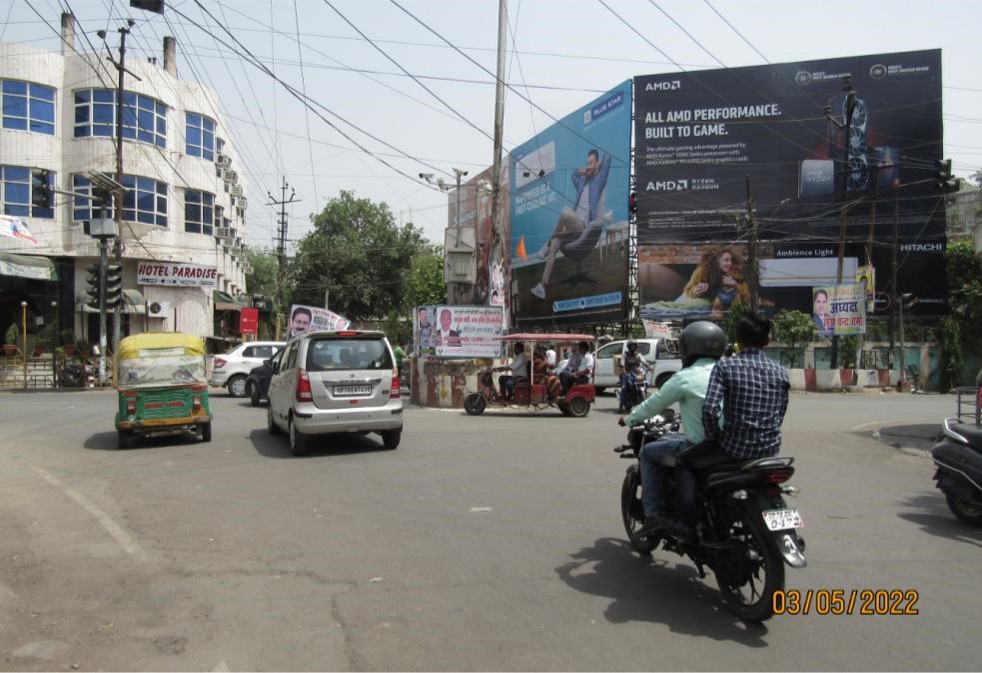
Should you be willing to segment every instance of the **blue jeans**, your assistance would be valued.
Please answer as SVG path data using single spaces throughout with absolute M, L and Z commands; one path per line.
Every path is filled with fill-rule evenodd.
M 657 462 L 660 457 L 671 456 L 676 456 L 690 446 L 691 442 L 686 436 L 679 434 L 669 434 L 656 441 L 644 445 L 640 452 L 640 471 L 642 486 L 642 502 L 646 518 L 659 517 L 664 517 L 664 502 L 659 491 L 661 484 L 659 472 L 661 465 Z

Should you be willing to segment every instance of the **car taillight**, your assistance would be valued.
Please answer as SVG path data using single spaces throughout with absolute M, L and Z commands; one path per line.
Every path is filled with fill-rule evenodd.
M 215 369 L 219 369 L 223 367 L 227 364 L 227 361 L 221 358 L 215 358 L 214 361 L 214 367 Z
M 295 399 L 299 402 L 303 402 L 312 401 L 312 390 L 309 377 L 306 371 L 302 369 L 298 370 L 298 374 Z
M 390 392 L 390 399 L 401 398 L 401 383 L 398 368 L 393 370 Z

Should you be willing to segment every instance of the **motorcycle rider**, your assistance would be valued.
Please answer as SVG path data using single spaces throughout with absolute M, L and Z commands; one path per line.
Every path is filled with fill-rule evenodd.
M 627 341 L 626 350 L 621 354 L 620 365 L 622 370 L 620 394 L 620 411 L 628 412 L 632 409 L 633 390 L 640 385 L 642 391 L 640 396 L 643 400 L 644 394 L 643 381 L 645 365 L 642 355 L 638 351 L 638 344 L 634 339 Z
M 639 457 L 645 523 L 637 533 L 641 537 L 672 523 L 667 520 L 659 472 L 661 457 L 676 455 L 693 445 L 703 442 L 706 436 L 703 424 L 703 408 L 711 373 L 726 347 L 726 338 L 721 328 L 712 322 L 699 321 L 686 326 L 679 336 L 678 349 L 684 367 L 675 374 L 655 393 L 638 405 L 626 418 L 620 417 L 618 425 L 635 425 L 678 402 L 682 418 L 684 434 L 667 435 L 642 447 Z
M 787 370 L 766 356 L 761 350 L 769 343 L 771 321 L 757 313 L 741 316 L 736 328 L 738 351 L 731 357 L 720 360 L 712 370 L 701 414 L 701 419 L 706 441 L 691 448 L 678 457 L 676 469 L 678 496 L 683 516 L 691 521 L 695 513 L 695 471 L 716 463 L 730 461 L 744 461 L 776 455 L 780 451 L 781 439 L 780 429 L 788 406 L 790 382 Z

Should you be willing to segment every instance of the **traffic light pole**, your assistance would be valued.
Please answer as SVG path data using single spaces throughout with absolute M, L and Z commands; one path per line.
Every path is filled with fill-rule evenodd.
M 106 376 L 107 324 L 106 287 L 106 274 L 108 263 L 108 251 L 109 245 L 107 237 L 100 237 L 99 242 L 99 250 L 100 254 L 99 269 L 99 353 L 98 379 L 100 386 L 105 384 Z

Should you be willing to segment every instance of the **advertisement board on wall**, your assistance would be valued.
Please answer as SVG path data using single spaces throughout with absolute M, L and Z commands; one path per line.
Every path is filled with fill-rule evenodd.
M 821 336 L 844 336 L 866 334 L 866 288 L 860 283 L 845 283 L 844 284 L 813 287 L 813 321 Z
M 517 325 L 542 326 L 622 320 L 626 315 L 628 208 L 632 88 L 629 80 L 569 115 L 512 151 L 510 164 L 511 220 L 510 252 L 512 278 L 514 282 L 513 313 Z
M 495 358 L 501 356 L 501 341 L 504 331 L 503 308 L 495 306 L 457 306 L 429 305 L 417 307 L 414 311 L 413 323 L 415 350 L 417 354 L 448 358 Z
M 635 79 L 635 168 L 637 184 L 639 258 L 654 257 L 671 266 L 665 250 L 681 244 L 702 245 L 714 242 L 717 255 L 731 242 L 747 240 L 746 215 L 748 195 L 752 198 L 759 241 L 803 243 L 808 255 L 775 257 L 762 272 L 760 294 L 767 294 L 766 273 L 775 287 L 798 287 L 793 299 L 786 291 L 782 308 L 808 309 L 810 288 L 818 284 L 804 278 L 780 279 L 780 275 L 826 274 L 826 255 L 815 254 L 821 247 L 836 245 L 840 234 L 842 206 L 846 206 L 846 239 L 852 248 L 874 234 L 873 272 L 885 273 L 883 247 L 893 243 L 895 226 L 901 249 L 915 247 L 921 259 L 898 272 L 898 288 L 905 293 L 922 281 L 909 271 L 927 263 L 935 278 L 944 278 L 943 270 L 930 255 L 932 247 L 945 245 L 944 201 L 932 185 L 936 162 L 942 158 L 941 51 L 932 50 L 639 77 Z M 712 271 L 716 282 L 696 299 L 715 298 L 721 287 L 732 293 L 735 282 L 719 269 Z M 947 292 L 931 287 L 929 294 L 940 301 L 918 306 L 921 315 L 941 313 Z M 642 271 L 641 293 L 662 300 L 681 300 L 648 285 Z M 843 273 L 842 280 L 853 280 L 856 267 L 866 265 L 865 253 L 853 249 L 854 266 Z M 684 251 L 675 266 L 693 265 L 691 250 Z M 851 77 L 852 98 L 843 91 L 844 77 Z

